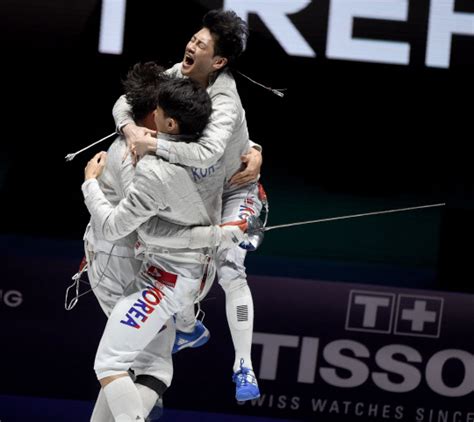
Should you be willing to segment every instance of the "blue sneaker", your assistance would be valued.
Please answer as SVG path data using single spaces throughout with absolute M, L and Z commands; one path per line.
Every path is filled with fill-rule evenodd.
M 190 333 L 186 333 L 181 331 L 177 331 L 175 341 L 173 348 L 172 353 L 175 353 L 185 348 L 196 348 L 201 346 L 208 342 L 210 335 L 209 330 L 205 327 L 201 321 L 197 320 L 195 324 L 194 330 Z
M 232 380 L 236 383 L 236 396 L 237 401 L 246 401 L 256 399 L 260 397 L 260 393 L 256 378 L 254 373 L 252 369 L 243 366 L 244 361 L 245 360 L 241 359 L 240 364 L 240 369 L 234 373 Z

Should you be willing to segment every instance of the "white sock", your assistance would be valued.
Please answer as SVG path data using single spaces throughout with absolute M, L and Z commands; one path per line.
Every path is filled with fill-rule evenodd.
M 116 422 L 133 422 L 144 421 L 143 408 L 143 404 L 137 389 L 135 385 L 129 376 L 125 376 L 114 380 L 103 389 L 112 414 L 114 417 Z
M 114 422 L 114 418 L 111 412 L 104 393 L 102 388 L 97 398 L 90 421 L 91 422 Z
M 234 372 L 240 370 L 240 360 L 244 359 L 243 366 L 248 368 L 253 369 L 251 358 L 251 352 L 253 329 L 254 310 L 252 296 L 249 288 L 246 282 L 241 284 L 236 290 L 235 288 L 226 290 L 226 313 L 235 351 L 235 359 L 233 368 Z
M 143 412 L 146 418 L 149 415 L 159 397 L 157 393 L 153 390 L 143 385 L 139 384 L 135 384 L 143 404 Z

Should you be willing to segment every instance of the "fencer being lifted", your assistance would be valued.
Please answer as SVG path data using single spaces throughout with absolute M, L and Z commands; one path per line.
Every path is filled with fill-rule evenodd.
M 154 154 L 171 162 L 206 170 L 193 172 L 194 181 L 213 173 L 216 161 L 222 156 L 225 169 L 225 180 L 221 223 L 244 220 L 251 216 L 258 216 L 266 200 L 264 192 L 255 181 L 258 177 L 261 164 L 261 147 L 249 141 L 246 117 L 237 90 L 235 81 L 230 70 L 245 48 L 249 34 L 247 24 L 232 11 L 212 10 L 204 16 L 201 29 L 192 36 L 185 49 L 183 60 L 168 70 L 169 75 L 193 79 L 206 88 L 211 98 L 213 111 L 209 123 L 197 143 L 177 143 L 155 138 L 148 131 L 136 126 L 125 97 L 121 97 L 114 106 L 113 114 L 118 130 L 122 132 L 139 155 Z M 259 397 L 259 389 L 253 370 L 251 354 L 254 312 L 252 295 L 247 282 L 244 263 L 246 251 L 243 247 L 235 246 L 231 248 L 219 248 L 216 261 L 218 280 L 225 292 L 227 317 L 235 351 L 233 370 L 236 387 L 236 399 L 240 401 L 253 399 Z M 177 333 L 174 351 L 203 344 L 209 336 L 208 330 L 195 318 L 193 306 L 177 315 Z M 241 166 L 241 155 L 246 165 L 245 171 L 238 173 Z M 253 248 L 250 243 L 243 246 Z

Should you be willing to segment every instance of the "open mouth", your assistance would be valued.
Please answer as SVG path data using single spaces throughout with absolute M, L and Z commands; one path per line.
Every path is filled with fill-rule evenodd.
M 188 53 L 186 53 L 183 61 L 186 66 L 190 66 L 194 64 L 194 58 Z

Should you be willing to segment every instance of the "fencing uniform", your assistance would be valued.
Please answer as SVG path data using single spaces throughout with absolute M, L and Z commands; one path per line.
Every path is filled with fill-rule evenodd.
M 146 156 L 138 163 L 134 180 L 125 199 L 114 208 L 106 199 L 95 179 L 91 179 L 82 184 L 86 204 L 92 216 L 97 222 L 104 237 L 111 242 L 119 239 L 139 228 L 138 253 L 143 260 L 141 268 L 133 283 L 128 286 L 123 297 L 116 305 L 109 319 L 97 352 L 95 369 L 99 379 L 111 375 L 126 372 L 132 365 L 140 351 L 147 346 L 172 315 L 196 300 L 203 276 L 214 271 L 211 258 L 212 250 L 208 248 L 192 250 L 188 248 L 176 249 L 164 248 L 154 241 L 158 238 L 153 230 L 158 227 L 157 218 L 166 222 L 183 226 L 208 226 L 219 222 L 221 211 L 220 202 L 222 195 L 223 169 L 219 166 L 202 178 L 199 185 L 193 180 L 192 169 L 178 166 L 152 156 Z M 213 185 L 219 187 L 217 192 L 211 193 Z
M 225 167 L 225 180 L 222 222 L 234 221 L 247 215 L 242 210 L 246 208 L 246 212 L 258 216 L 262 207 L 258 194 L 258 188 L 255 183 L 240 187 L 231 186 L 228 181 L 241 167 L 241 156 L 256 144 L 250 142 L 245 115 L 233 76 L 226 68 L 219 73 L 206 89 L 212 99 L 212 113 L 208 124 L 198 142 L 190 144 L 158 141 L 156 154 L 170 162 L 200 168 L 209 168 L 222 156 Z M 253 329 L 253 303 L 251 293 L 247 283 L 244 263 L 246 251 L 235 245 L 229 250 L 219 251 L 216 264 L 218 268 L 219 282 L 226 294 L 226 311 L 236 352 L 234 364 L 234 372 L 238 369 L 241 359 L 244 359 L 246 366 L 252 368 L 250 355 Z M 113 114 L 118 129 L 133 121 L 126 99 L 123 95 L 114 105 Z M 195 322 L 186 317 L 180 318 L 178 313 L 177 322 L 179 330 L 191 331 Z M 182 77 L 180 62 L 167 71 L 170 75 Z M 187 311 L 185 315 L 189 316 L 192 312 Z M 249 207 L 249 197 L 252 203 Z
M 88 277 L 92 290 L 105 314 L 109 317 L 113 309 L 129 284 L 133 281 L 138 273 L 142 263 L 135 256 L 135 247 L 137 240 L 137 233 L 133 232 L 122 238 L 111 241 L 106 240 L 102 234 L 97 221 L 92 218 L 86 229 L 84 236 L 85 254 L 88 265 Z M 108 150 L 106 165 L 98 182 L 101 190 L 112 206 L 116 206 L 125 195 L 132 181 L 135 170 L 130 158 L 123 159 L 127 149 L 126 140 L 122 137 L 118 137 L 111 145 Z M 154 341 L 138 355 L 131 367 L 136 375 L 151 375 L 163 382 L 168 388 L 171 383 L 173 369 L 171 357 L 171 351 L 175 337 L 175 323 L 169 320 L 166 327 Z M 172 237 L 175 233 L 173 227 L 163 228 L 163 233 Z

